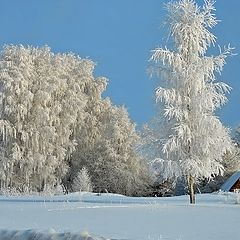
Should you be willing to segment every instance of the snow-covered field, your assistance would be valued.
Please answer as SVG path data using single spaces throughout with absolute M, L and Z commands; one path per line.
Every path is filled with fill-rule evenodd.
M 233 194 L 207 194 L 197 195 L 197 205 L 188 205 L 188 196 L 184 196 L 167 198 L 132 198 L 119 195 L 103 194 L 99 196 L 95 194 L 83 193 L 76 193 L 64 196 L 44 197 L 37 196 L 23 197 L 8 197 L 0 196 L 0 239 L 48 239 L 46 236 L 56 236 L 50 239 L 84 239 L 89 234 L 97 239 L 101 236 L 110 239 L 149 240 L 234 240 L 240 239 L 240 204 L 236 204 L 236 196 Z M 73 233 L 72 238 L 70 238 L 70 233 Z M 29 238 L 30 235 L 35 237 Z M 81 237 L 78 233 L 82 233 Z

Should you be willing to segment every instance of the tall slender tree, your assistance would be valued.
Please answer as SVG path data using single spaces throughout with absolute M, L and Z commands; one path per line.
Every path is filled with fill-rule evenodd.
M 216 37 L 209 30 L 217 24 L 217 20 L 214 13 L 214 1 L 210 0 L 206 0 L 204 6 L 200 7 L 192 0 L 180 0 L 180 1 L 168 3 L 166 6 L 168 13 L 166 24 L 168 28 L 170 37 L 173 41 L 173 46 L 171 51 L 166 47 L 153 50 L 151 58 L 153 73 L 158 75 L 161 80 L 161 84 L 156 91 L 156 97 L 157 101 L 161 106 L 160 115 L 162 118 L 158 130 L 161 137 L 161 151 L 158 156 L 154 161 L 154 165 L 158 170 L 163 171 L 163 175 L 167 178 L 184 176 L 186 178 L 190 195 L 190 203 L 195 203 L 195 199 L 194 186 L 197 180 L 205 177 L 210 178 L 223 172 L 222 157 L 226 152 L 231 150 L 232 145 L 228 129 L 223 126 L 218 117 L 214 115 L 216 110 L 226 103 L 227 99 L 225 94 L 229 92 L 230 88 L 226 83 L 216 81 L 216 74 L 221 72 L 224 65 L 226 57 L 231 54 L 231 50 L 230 45 L 222 50 L 218 56 L 207 56 L 206 53 L 208 48 L 216 42 Z

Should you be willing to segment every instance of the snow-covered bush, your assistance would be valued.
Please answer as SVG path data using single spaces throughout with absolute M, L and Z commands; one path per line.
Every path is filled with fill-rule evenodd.
M 235 192 L 224 192 L 220 190 L 217 194 L 225 196 L 224 197 L 225 203 L 230 204 L 240 204 L 240 193 L 239 191 Z
M 9 187 L 7 188 L 1 188 L 0 191 L 0 195 L 9 196 L 17 196 L 22 194 L 22 192 L 21 192 L 15 188 L 11 188 Z
M 240 204 L 240 191 L 234 193 L 235 195 L 235 199 L 234 197 L 235 200 L 235 204 Z
M 73 183 L 72 188 L 74 192 L 82 191 L 91 192 L 93 191 L 93 189 L 90 176 L 89 175 L 87 168 L 83 167 L 76 176 L 73 181 Z

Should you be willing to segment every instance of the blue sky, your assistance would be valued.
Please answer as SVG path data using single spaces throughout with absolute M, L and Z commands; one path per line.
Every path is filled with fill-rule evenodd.
M 166 44 L 164 31 L 160 26 L 166 12 L 162 9 L 165 1 L 155 0 L 40 0 L 0 0 L 0 45 L 9 44 L 18 44 L 38 46 L 49 45 L 54 52 L 65 52 L 72 51 L 83 57 L 89 57 L 97 63 L 95 74 L 107 77 L 109 81 L 108 89 L 105 95 L 110 97 L 115 105 L 125 105 L 129 112 L 131 117 L 139 126 L 150 119 L 154 113 L 154 81 L 150 79 L 146 72 L 151 49 Z M 235 52 L 238 53 L 240 48 L 240 1 L 236 0 L 216 0 L 216 16 L 222 20 L 213 30 L 218 39 L 219 45 L 225 45 L 229 43 L 236 48 Z M 222 74 L 219 79 L 224 81 L 233 87 L 228 104 L 218 113 L 225 125 L 234 128 L 240 124 L 240 79 L 238 71 L 240 67 L 240 55 L 229 58 Z M 199 4 L 203 4 L 203 0 L 198 0 Z

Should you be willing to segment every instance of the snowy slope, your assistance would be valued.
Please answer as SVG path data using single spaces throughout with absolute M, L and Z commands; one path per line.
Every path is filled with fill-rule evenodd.
M 132 198 L 119 195 L 103 194 L 100 197 L 95 194 L 81 193 L 78 193 L 65 196 L 43 197 L 36 196 L 26 197 L 0 197 L 0 229 L 11 231 L 12 230 L 22 230 L 34 229 L 39 233 L 48 233 L 51 228 L 57 233 L 76 232 L 88 232 L 95 236 L 100 236 L 112 239 L 147 240 L 156 240 L 160 239 L 177 240 L 236 240 L 240 239 L 239 225 L 240 219 L 240 205 L 235 204 L 235 194 L 203 194 L 197 196 L 197 204 L 194 206 L 188 204 L 188 196 L 184 196 L 168 198 Z M 81 239 L 79 234 L 76 239 Z

